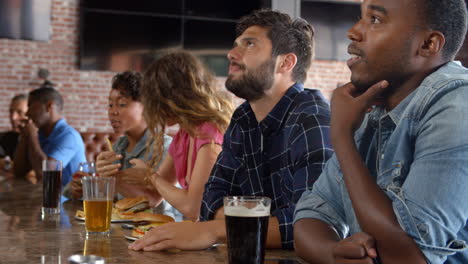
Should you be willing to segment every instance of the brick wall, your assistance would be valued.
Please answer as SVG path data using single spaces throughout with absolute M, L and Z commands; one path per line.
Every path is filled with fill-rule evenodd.
M 43 42 L 20 40 L 0 39 L 0 131 L 9 129 L 8 110 L 10 98 L 19 93 L 26 93 L 38 87 L 42 82 L 37 76 L 37 69 L 46 67 L 50 72 L 50 79 L 64 96 L 65 104 L 64 114 L 70 124 L 80 131 L 110 131 L 106 111 L 106 104 L 112 72 L 82 71 L 78 69 L 79 57 L 78 35 L 79 13 L 79 0 L 52 0 L 52 17 L 51 24 L 52 30 L 51 41 Z M 348 73 L 343 63 L 319 61 L 315 63 L 307 82 L 308 87 L 317 87 L 328 91 L 335 87 L 337 82 L 347 81 Z M 222 87 L 225 79 L 220 77 L 218 86 Z
M 105 106 L 111 77 L 114 75 L 110 72 L 101 72 L 79 71 L 78 66 L 78 28 L 79 0 L 52 0 L 51 41 L 43 42 L 19 40 L 0 39 L 0 130 L 9 129 L 8 112 L 9 99 L 14 95 L 20 93 L 26 93 L 32 89 L 37 88 L 41 81 L 37 77 L 37 71 L 40 67 L 49 69 L 51 81 L 57 85 L 57 89 L 62 93 L 65 101 L 64 114 L 71 125 L 81 131 L 95 130 L 102 131 L 110 131 L 108 123 Z
M 111 129 L 108 123 L 106 109 L 107 97 L 113 72 L 82 71 L 78 69 L 79 58 L 78 35 L 78 28 L 79 0 L 52 0 L 52 33 L 51 40 L 47 42 L 41 42 L 20 40 L 0 39 L 0 131 L 9 129 L 8 112 L 8 106 L 11 97 L 19 93 L 26 93 L 37 87 L 42 82 L 37 77 L 37 69 L 46 68 L 51 71 L 50 79 L 64 96 L 65 104 L 64 114 L 70 124 L 80 131 L 110 131 Z M 338 83 L 348 82 L 350 73 L 344 62 L 322 61 L 315 61 L 308 75 L 306 87 L 321 89 L 325 95 L 329 96 Z M 222 90 L 225 78 L 218 78 L 219 86 Z M 348 0 L 358 2 L 360 0 Z M 237 104 L 242 100 L 236 100 Z

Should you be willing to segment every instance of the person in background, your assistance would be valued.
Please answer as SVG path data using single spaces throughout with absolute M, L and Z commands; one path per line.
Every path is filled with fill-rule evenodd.
M 98 175 L 103 176 L 116 176 L 117 180 L 116 189 L 119 194 L 126 197 L 131 197 L 145 195 L 153 205 L 160 202 L 152 197 L 153 192 L 144 185 L 140 186 L 129 184 L 121 180 L 122 175 L 130 175 L 139 172 L 132 168 L 137 160 L 148 161 L 152 156 L 152 149 L 147 147 L 150 141 L 151 134 L 143 115 L 143 108 L 141 91 L 142 79 L 142 74 L 134 71 L 127 71 L 115 75 L 112 80 L 112 84 L 108 100 L 108 117 L 115 134 L 124 134 L 115 143 L 112 147 L 113 151 L 106 151 L 101 153 L 97 156 L 96 167 Z M 70 193 L 71 197 L 76 199 L 82 197 L 82 187 L 79 177 L 72 182 Z M 168 147 L 172 139 L 164 133 L 162 145 L 163 147 L 162 157 L 166 154 Z
M 293 249 L 292 223 L 295 204 L 304 190 L 311 188 L 320 174 L 325 163 L 332 153 L 328 132 L 330 113 L 328 104 L 319 91 L 302 88 L 313 58 L 313 29 L 304 19 L 292 19 L 286 14 L 269 10 L 260 10 L 242 18 L 237 26 L 237 37 L 232 48 L 227 56 L 230 62 L 226 86 L 228 90 L 247 101 L 236 109 L 226 132 L 222 148 L 205 188 L 202 203 L 200 222 L 170 223 L 151 230 L 142 238 L 130 245 L 129 249 L 151 251 L 172 248 L 187 250 L 205 249 L 216 243 L 222 243 L 226 241 L 223 201 L 224 196 L 265 196 L 272 199 L 266 246 L 270 248 Z
M 65 185 L 71 180 L 72 175 L 78 168 L 79 162 L 85 162 L 85 152 L 83 140 L 80 135 L 75 129 L 68 125 L 62 115 L 63 105 L 63 99 L 59 92 L 52 88 L 39 88 L 30 92 L 28 98 L 28 108 L 27 115 L 29 119 L 25 126 L 20 129 L 20 141 L 14 155 L 14 172 L 17 177 L 25 177 L 30 170 L 34 170 L 37 181 L 42 179 L 42 161 L 48 159 L 61 160 L 63 165 L 62 178 L 62 184 Z
M 174 207 L 186 218 L 194 221 L 198 220 L 203 191 L 211 170 L 220 151 L 224 133 L 231 117 L 233 108 L 230 101 L 217 90 L 215 78 L 195 56 L 184 52 L 176 52 L 162 57 L 153 63 L 144 74 L 143 92 L 144 115 L 150 129 L 154 143 L 154 155 L 149 165 L 151 169 L 161 161 L 161 166 L 148 178 L 155 189 L 155 193 Z M 163 131 L 169 126 L 178 125 L 180 129 L 174 137 L 167 156 L 162 161 L 162 142 L 164 138 Z M 177 187 L 176 182 L 181 188 Z
M 467 31 L 467 8 L 464 0 L 364 0 L 361 7 L 362 17 L 347 33 L 351 43 L 347 48 L 352 57 L 347 61 L 351 72 L 351 82 L 335 90 L 332 99 L 331 136 L 336 155 L 328 163 L 312 190 L 304 192 L 296 207 L 294 229 L 296 250 L 299 256 L 312 263 L 468 263 L 468 161 L 468 103 L 468 69 L 453 60 L 461 46 Z
M 11 130 L 0 134 L 0 157 L 7 157 L 5 156 L 13 157 L 18 141 L 19 135 L 22 127 L 24 127 L 28 119 L 26 115 L 27 109 L 27 94 L 20 94 L 13 97 L 10 104 L 9 111 L 9 115 L 11 126 Z
M 28 119 L 26 115 L 27 109 L 27 94 L 18 94 L 12 98 L 9 109 L 9 115 L 11 126 L 11 130 L 6 132 L 0 133 L 0 169 L 4 175 L 13 176 L 12 171 L 12 159 L 18 143 L 19 139 L 20 132 L 22 127 L 24 127 Z

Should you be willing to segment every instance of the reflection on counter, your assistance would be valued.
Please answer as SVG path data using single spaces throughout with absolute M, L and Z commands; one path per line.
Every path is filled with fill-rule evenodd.
M 107 236 L 93 235 L 88 235 L 85 240 L 84 243 L 83 251 L 83 255 L 86 256 L 92 255 L 101 256 L 107 259 L 111 257 L 111 238 Z
M 58 264 L 67 263 L 70 256 L 75 255 L 97 255 L 105 258 L 105 263 L 120 264 L 132 263 L 147 264 L 160 263 L 183 264 L 190 263 L 209 264 L 226 263 L 227 257 L 226 246 L 224 245 L 201 251 L 161 252 L 140 252 L 128 250 L 129 241 L 124 236 L 126 230 L 122 229 L 121 224 L 115 222 L 111 226 L 111 234 L 106 237 L 87 237 L 83 221 L 75 220 L 74 216 L 77 210 L 83 208 L 82 202 L 70 200 L 62 202 L 61 214 L 57 215 L 42 216 L 41 212 L 42 202 L 42 184 L 32 184 L 26 181 L 14 180 L 9 183 L 9 190 L 0 189 L 0 245 L 0 252 L 4 253 L 0 259 L 0 263 L 37 263 Z M 295 252 L 280 250 L 266 250 L 266 264 L 293 264 L 298 262 L 285 262 L 284 259 L 296 260 Z

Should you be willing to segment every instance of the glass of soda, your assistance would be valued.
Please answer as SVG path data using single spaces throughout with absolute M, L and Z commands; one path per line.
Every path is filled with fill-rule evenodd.
M 271 199 L 267 197 L 239 196 L 229 196 L 224 198 L 224 211 L 226 226 L 229 263 L 234 264 L 242 263 L 243 264 L 260 264 L 264 262 L 265 246 L 269 220 L 270 214 Z
M 46 215 L 49 214 L 60 214 L 60 201 L 62 182 L 62 162 L 58 160 L 43 160 L 42 164 L 43 182 L 43 199 L 42 214 Z

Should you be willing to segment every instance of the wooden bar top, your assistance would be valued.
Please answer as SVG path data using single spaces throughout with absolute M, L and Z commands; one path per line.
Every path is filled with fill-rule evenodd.
M 122 229 L 121 224 L 112 224 L 112 230 L 109 237 L 91 237 L 86 239 L 84 222 L 74 219 L 76 209 L 82 209 L 82 202 L 69 200 L 62 203 L 61 214 L 50 217 L 41 217 L 42 195 L 42 183 L 34 185 L 22 180 L 5 180 L 0 182 L 0 263 L 67 263 L 70 256 L 76 254 L 92 254 L 104 257 L 107 263 L 138 263 L 143 264 L 148 263 L 169 264 L 196 263 L 204 264 L 215 263 L 227 263 L 227 254 L 225 245 L 199 251 L 163 252 L 138 252 L 126 249 L 130 242 L 124 236 L 128 230 Z M 281 263 L 285 264 L 304 263 L 297 257 L 293 251 L 277 250 L 267 250 L 265 264 Z

